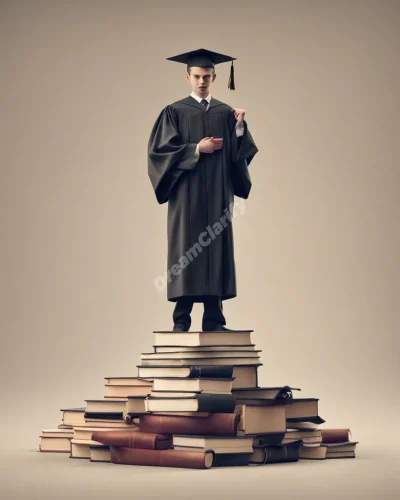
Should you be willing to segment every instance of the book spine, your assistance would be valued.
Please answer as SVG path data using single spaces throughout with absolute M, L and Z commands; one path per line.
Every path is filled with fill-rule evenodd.
M 233 366 L 227 365 L 223 365 L 215 366 L 209 365 L 211 366 L 190 366 L 190 373 L 188 378 L 231 378 L 233 374 Z
M 166 450 L 153 450 L 118 447 L 111 446 L 111 461 L 116 464 L 137 465 L 153 466 L 176 467 L 199 469 L 209 468 L 211 466 L 213 453 L 210 451 L 188 451 Z
M 349 436 L 350 432 L 349 429 L 321 429 L 322 441 L 325 443 L 331 443 L 344 442 L 349 441 Z
M 221 413 L 233 413 L 235 409 L 236 402 L 236 398 L 231 394 L 224 395 L 220 394 L 209 394 L 205 393 L 196 395 L 196 399 L 198 400 L 198 412 Z
M 239 416 L 234 413 L 214 413 L 207 417 L 194 417 L 176 416 L 154 415 L 148 414 L 140 416 L 140 431 L 167 434 L 200 435 L 233 436 L 237 435 L 238 422 Z
M 167 435 L 152 433 L 148 433 L 137 431 L 127 431 L 96 431 L 92 433 L 92 439 L 106 445 L 113 446 L 118 446 L 130 448 L 151 449 L 168 449 L 172 448 L 172 437 Z

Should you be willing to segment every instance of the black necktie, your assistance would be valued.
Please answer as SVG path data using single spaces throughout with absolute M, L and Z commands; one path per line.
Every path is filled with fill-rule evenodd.
M 201 104 L 205 107 L 203 108 L 207 109 L 208 103 L 208 101 L 204 99 L 202 99 Z

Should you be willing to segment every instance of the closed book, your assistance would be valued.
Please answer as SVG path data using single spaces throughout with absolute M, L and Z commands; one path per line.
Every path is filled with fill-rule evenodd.
M 148 414 L 140 416 L 140 432 L 150 432 L 164 434 L 210 435 L 221 436 L 236 436 L 238 425 L 238 415 L 231 413 L 214 413 L 206 417 L 194 417 L 174 416 L 156 415 Z
M 153 450 L 110 446 L 111 461 L 116 464 L 153 466 L 174 467 L 201 469 L 211 468 L 214 455 L 212 451 L 188 451 L 166 450 Z
M 286 418 L 287 428 L 301 428 L 301 425 L 297 425 L 299 424 L 306 423 L 321 424 L 325 423 L 325 420 L 319 416 L 308 416 L 306 417 L 294 417 Z M 311 427 L 309 428 L 313 428 L 315 427 Z
M 214 467 L 223 466 L 245 466 L 249 465 L 249 460 L 252 454 L 253 453 L 227 453 L 225 454 L 215 454 L 214 459 L 212 466 Z
M 257 400 L 264 399 L 293 399 L 292 391 L 296 390 L 301 391 L 297 388 L 292 388 L 289 386 L 282 386 L 280 387 L 254 387 L 234 389 L 232 390 L 232 394 L 234 394 L 237 399 L 242 398 L 253 398 Z
M 302 441 L 300 440 L 286 444 L 264 445 L 253 445 L 254 451 L 249 460 L 250 463 L 265 464 L 269 463 L 290 462 L 298 461 L 299 457 L 299 453 Z
M 172 449 L 172 436 L 168 435 L 152 433 L 148 433 L 140 431 L 95 431 L 92 435 L 92 440 L 96 441 L 105 445 L 114 446 L 118 446 L 130 448 L 153 449 Z
M 140 365 L 136 365 L 140 373 L 143 373 L 143 378 L 147 375 L 152 378 L 157 376 L 164 377 L 164 373 L 171 369 L 171 375 L 165 375 L 166 377 L 193 378 L 232 378 L 233 374 L 233 366 L 228 364 L 217 366 L 210 365 L 208 366 L 202 366 L 192 364 L 194 365 L 178 366 L 173 366 L 153 367 Z M 159 371 L 161 375 L 157 375 Z
M 340 428 L 338 429 L 321 429 L 322 441 L 325 443 L 341 443 L 349 441 L 351 433 L 349 429 L 346 429 Z
M 123 421 L 123 412 L 85 412 L 84 416 L 86 421 L 86 419 L 100 420 L 119 421 Z
M 220 413 L 233 413 L 235 409 L 236 399 L 232 394 L 213 394 L 199 393 L 192 397 L 159 397 L 151 396 L 144 398 L 140 396 L 136 396 L 128 397 L 128 401 L 126 405 L 126 413 L 132 414 L 136 413 L 155 412 L 182 411 Z

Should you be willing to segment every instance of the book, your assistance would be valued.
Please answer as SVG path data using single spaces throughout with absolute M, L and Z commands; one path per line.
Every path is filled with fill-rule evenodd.
M 234 378 L 232 388 L 249 387 L 257 387 L 258 383 L 258 367 L 262 366 L 262 363 L 255 365 L 248 365 L 232 366 L 228 365 L 204 366 L 189 365 L 185 366 L 147 366 L 139 365 L 137 366 L 140 377 L 161 378 L 167 378 L 171 377 L 176 378 Z
M 140 431 L 164 434 L 197 435 L 232 436 L 236 436 L 238 427 L 238 415 L 234 413 L 213 413 L 206 417 L 195 417 L 173 416 L 147 414 L 140 416 Z
M 70 441 L 73 437 L 73 430 L 63 429 L 44 429 L 39 437 L 40 437 L 39 452 L 70 453 Z
M 71 442 L 70 458 L 75 458 L 90 459 L 91 457 L 90 446 L 102 444 L 95 441 L 89 439 L 81 440 L 72 439 Z
M 90 447 L 89 445 L 90 455 L 90 461 L 93 462 L 111 462 L 111 454 L 109 446 L 103 445 L 91 445 Z
M 242 350 L 220 350 L 201 352 L 197 351 L 180 351 L 177 349 L 176 351 L 172 351 L 165 353 L 142 353 L 141 356 L 142 362 L 145 360 L 183 359 L 212 358 L 259 358 L 259 354 L 262 350 L 254 350 L 250 351 Z
M 289 462 L 295 462 L 299 460 L 299 453 L 301 445 L 301 441 L 299 440 L 288 444 L 259 445 L 255 445 L 253 454 L 249 458 L 249 463 L 258 464 Z
M 193 450 L 200 449 L 205 450 L 209 449 L 213 450 L 215 454 L 240 453 L 253 453 L 253 438 L 245 436 L 237 436 L 233 437 L 225 436 L 179 435 L 173 435 L 172 440 L 172 444 L 174 449 L 182 450 L 187 449 Z
M 150 396 L 146 397 L 138 396 L 129 396 L 126 405 L 126 413 L 131 414 L 139 414 L 149 412 L 187 411 L 194 412 L 233 413 L 235 408 L 236 398 L 230 394 L 209 394 L 199 393 L 192 397 L 160 397 Z
M 108 385 L 115 385 L 119 386 L 122 385 L 135 386 L 140 386 L 147 385 L 150 387 L 152 386 L 151 379 L 147 378 L 133 377 L 105 377 L 105 381 L 106 380 Z
M 125 398 L 129 395 L 147 395 L 151 391 L 152 383 L 144 385 L 129 385 L 123 384 L 119 385 L 111 384 L 105 384 L 105 391 L 104 398 L 115 398 L 119 399 L 121 398 Z
M 65 408 L 60 410 L 62 413 L 62 424 L 71 426 L 75 425 L 79 425 L 83 423 L 84 423 L 84 417 L 85 407 L 79 407 L 75 408 Z
M 357 443 L 359 442 L 355 441 L 347 441 L 343 442 L 321 443 L 321 447 L 325 447 L 327 451 L 326 452 L 326 458 L 355 458 L 356 454 L 355 452 Z
M 301 389 L 296 388 L 292 388 L 289 386 L 283 386 L 279 387 L 258 387 L 236 388 L 232 390 L 232 394 L 234 394 L 236 398 L 254 398 L 258 400 L 267 399 L 291 399 L 293 396 L 291 391 L 300 391 Z
M 215 454 L 213 462 L 212 467 L 227 466 L 245 466 L 249 465 L 249 459 L 252 453 L 228 453 L 226 454 Z
M 232 394 L 232 387 L 234 379 L 232 377 L 226 378 L 186 378 L 188 379 L 180 378 L 167 377 L 163 378 L 153 378 L 153 388 L 152 392 L 157 391 L 188 391 L 209 393 L 222 394 Z
M 210 357 L 201 356 L 194 358 L 183 358 L 176 359 L 168 357 L 160 358 L 156 359 L 152 358 L 148 359 L 142 359 L 142 366 L 186 366 L 192 363 L 203 366 L 238 365 L 258 365 L 260 362 L 260 357 Z
M 299 398 L 297 399 L 290 399 L 285 401 L 286 407 L 286 419 L 296 418 L 318 417 L 318 398 Z
M 248 345 L 230 345 L 192 346 L 183 346 L 179 345 L 173 346 L 152 346 L 155 353 L 165 353 L 178 351 L 183 352 L 197 352 L 220 351 L 227 351 L 225 350 L 234 351 L 255 351 L 255 344 L 250 344 Z
M 111 462 L 117 464 L 154 466 L 175 467 L 185 468 L 204 469 L 211 468 L 214 454 L 212 451 L 188 451 L 166 450 L 152 450 L 131 448 L 119 447 L 115 447 L 111 446 Z
M 282 440 L 284 437 L 285 433 L 283 432 L 273 432 L 275 433 L 271 433 L 257 434 L 252 436 L 253 438 L 253 447 L 255 446 L 266 445 L 281 444 Z
M 300 449 L 299 454 L 299 458 L 301 459 L 320 460 L 325 459 L 326 455 L 326 447 L 319 446 L 315 447 L 307 446 L 303 444 Z
M 340 429 L 336 429 L 322 428 L 321 431 L 322 441 L 325 443 L 338 443 L 347 442 L 350 440 L 351 434 L 350 430 L 341 428 Z
M 186 332 L 154 331 L 155 337 L 154 346 L 177 346 L 175 345 L 187 346 L 234 345 L 247 345 L 251 344 L 251 333 L 254 330 L 242 330 L 244 331 L 224 332 L 199 332 L 201 331 Z
M 117 400 L 97 399 L 93 399 L 85 400 L 87 404 L 85 413 L 119 413 L 124 411 L 127 399 L 128 398 L 122 398 Z
M 130 434 L 136 432 L 138 432 L 139 428 L 135 426 L 130 426 L 126 425 L 126 429 L 122 430 L 110 427 L 106 427 L 99 429 L 98 427 L 88 426 L 79 426 L 74 427 L 74 433 L 73 438 L 77 440 L 83 440 L 92 439 L 92 435 L 93 433 L 101 430 L 103 432 L 117 432 L 117 431 Z
M 235 413 L 239 416 L 238 427 L 238 435 L 250 435 L 285 432 L 286 428 L 285 409 L 285 405 L 276 403 L 263 406 L 239 405 L 235 406 Z
M 288 429 L 300 429 L 298 430 L 307 429 L 314 429 L 318 428 L 318 425 L 325 423 L 325 420 L 319 416 L 310 416 L 307 417 L 286 418 L 287 426 Z
M 140 431 L 135 432 L 123 431 L 97 431 L 92 433 L 92 439 L 105 445 L 111 446 L 120 446 L 130 448 L 153 449 L 172 449 L 172 436 L 170 435 L 154 433 L 148 433 Z

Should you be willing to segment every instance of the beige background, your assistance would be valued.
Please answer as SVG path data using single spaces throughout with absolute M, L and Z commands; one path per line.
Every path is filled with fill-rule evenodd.
M 8 468 L 5 490 L 14 498 L 56 497 L 107 494 L 112 485 L 122 494 L 131 483 L 146 498 L 155 498 L 163 486 L 164 495 L 188 499 L 188 489 L 204 472 L 156 469 L 160 482 L 145 486 L 155 469 L 119 468 L 27 452 L 38 448 L 40 429 L 58 426 L 61 407 L 82 406 L 85 398 L 102 397 L 104 376 L 135 375 L 141 352 L 151 351 L 153 329 L 171 329 L 173 304 L 155 290 L 153 279 L 166 271 L 166 205 L 158 206 L 147 172 L 147 143 L 152 125 L 163 107 L 190 94 L 184 65 L 167 62 L 166 57 L 202 47 L 235 56 L 236 91 L 227 90 L 230 64 L 217 66 L 217 78 L 211 89 L 216 98 L 246 110 L 246 119 L 259 150 L 251 166 L 253 186 L 244 214 L 234 220 L 238 298 L 224 302 L 228 328 L 254 328 L 254 341 L 263 352 L 260 385 L 288 384 L 302 388 L 301 396 L 320 397 L 320 413 L 330 426 L 350 427 L 360 444 L 358 460 L 295 464 L 282 467 L 210 471 L 195 497 L 209 495 L 221 484 L 230 484 L 229 494 L 240 499 L 246 491 L 262 494 L 267 483 L 277 496 L 331 497 L 394 497 L 395 471 L 391 456 L 393 443 L 398 444 L 399 266 L 399 52 L 400 4 L 396 1 L 145 2 L 123 1 L 0 1 L 1 312 L 2 449 L 15 451 L 2 457 Z M 196 304 L 191 329 L 200 329 L 202 309 Z M 16 482 L 21 474 L 14 465 L 18 459 L 26 479 Z

